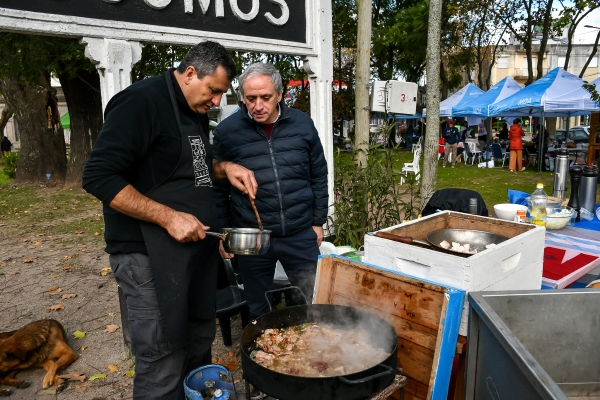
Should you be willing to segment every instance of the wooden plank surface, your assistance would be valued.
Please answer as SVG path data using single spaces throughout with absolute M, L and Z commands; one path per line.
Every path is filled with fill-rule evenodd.
M 406 340 L 398 338 L 398 366 L 403 369 L 403 375 L 411 378 L 423 384 L 427 385 L 430 381 L 432 375 L 432 368 L 434 359 L 435 351 L 424 348 Z
M 427 399 L 428 393 L 428 389 L 427 385 L 422 384 L 418 382 L 411 378 L 407 378 L 407 383 L 405 387 L 405 393 L 404 400 L 423 400 Z
M 431 350 L 435 350 L 438 332 L 437 330 L 426 327 L 414 322 L 387 313 L 372 307 L 366 304 L 359 304 L 353 299 L 339 295 L 335 295 L 333 299 L 333 304 L 357 307 L 377 314 L 391 324 L 396 331 L 399 337 Z
M 392 315 L 411 321 L 432 329 L 438 329 L 440 323 L 441 311 L 444 300 L 444 292 L 438 292 L 367 271 L 358 270 L 355 267 L 339 263 L 335 269 L 335 278 L 331 283 L 331 289 L 327 297 L 326 304 L 334 304 L 335 296 L 342 296 Z

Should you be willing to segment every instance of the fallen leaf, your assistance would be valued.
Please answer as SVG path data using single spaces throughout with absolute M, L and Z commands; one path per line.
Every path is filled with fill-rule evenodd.
M 91 384 L 90 382 L 86 382 L 80 385 L 75 385 L 75 391 L 79 393 L 81 393 L 88 389 L 90 386 L 91 388 Z
M 110 324 L 112 325 L 107 325 L 106 330 L 105 328 L 104 332 L 111 333 L 115 332 L 119 327 L 118 325 L 114 325 Z
M 73 293 L 69 293 L 71 294 L 66 294 L 62 295 L 62 299 L 69 299 L 73 298 L 77 296 L 77 294 Z
M 100 275 L 102 276 L 106 276 L 111 270 L 111 268 L 109 267 L 105 267 L 101 269 Z
M 87 253 L 89 252 L 89 249 L 85 248 L 83 248 L 79 250 L 82 252 Z
M 38 234 L 35 236 L 41 237 L 45 236 L 45 234 L 41 233 L 43 234 Z
M 24 239 L 21 241 L 26 242 L 30 241 L 28 240 L 30 239 Z
M 241 380 L 241 379 L 238 378 L 234 380 L 234 384 L 236 384 L 242 381 Z
M 61 288 L 60 288 L 56 291 L 61 292 L 64 290 Z
M 115 315 L 115 313 L 113 312 L 112 312 L 107 315 L 111 317 Z
M 98 373 L 98 374 L 93 375 L 88 378 L 89 381 L 92 381 L 100 379 L 104 379 L 108 376 L 107 375 L 102 373 Z
M 52 274 L 51 277 L 53 279 L 57 278 L 58 277 L 60 276 L 56 274 Z
M 67 271 L 70 270 L 71 266 L 69 265 L 65 265 L 64 267 L 63 265 L 63 270 Z
M 23 262 L 24 263 L 31 263 L 35 262 L 35 259 L 30 258 L 26 258 Z
M 129 386 L 129 383 L 125 382 L 123 384 L 124 388 L 125 387 Z
M 36 245 L 40 245 L 44 243 L 43 242 L 37 241 L 32 244 Z
M 46 310 L 47 312 L 54 311 L 63 310 L 65 308 L 64 305 L 58 304 L 52 306 Z
M 220 358 L 219 358 L 217 362 L 217 364 L 223 365 L 225 367 L 230 371 L 235 371 L 239 369 L 239 366 L 236 358 L 234 361 L 225 361 L 224 359 Z
M 211 362 L 212 364 L 216 364 L 217 362 L 217 358 L 213 357 L 211 360 Z
M 85 336 L 86 334 L 87 333 L 79 330 L 77 330 L 73 333 L 73 337 L 76 339 L 83 339 Z
M 135 371 L 133 370 L 130 370 L 126 371 L 123 375 L 129 378 L 131 378 L 135 375 Z
M 49 388 L 40 390 L 40 391 L 36 393 L 39 396 L 45 396 L 56 395 L 57 391 L 57 388 L 55 387 L 51 387 Z
M 1 263 L 3 264 L 0 264 L 0 267 L 4 267 L 8 264 L 5 263 Z
M 84 374 L 80 372 L 72 372 L 70 373 L 64 374 L 59 376 L 59 378 L 67 379 L 72 380 L 76 380 L 82 382 L 84 382 L 86 377 L 85 374 Z
M 10 272 L 10 275 L 14 275 L 19 274 L 21 273 L 18 271 L 13 271 L 15 272 Z
M 81 234 L 85 231 L 80 230 L 79 231 L 75 231 L 75 234 Z
M 54 286 L 56 287 L 53 287 L 49 289 L 46 290 L 46 292 L 51 292 L 59 289 L 59 286 Z
M 101 234 L 99 232 L 95 232 L 94 234 L 95 236 L 99 236 Z
M 70 259 L 73 257 L 69 255 L 66 256 L 64 256 L 64 259 Z
M 77 349 L 81 351 L 82 351 L 86 350 L 88 346 L 82 346 Z
M 107 367 L 110 372 L 117 372 L 119 369 L 119 367 L 115 365 L 111 364 L 109 365 L 107 366 L 109 367 Z

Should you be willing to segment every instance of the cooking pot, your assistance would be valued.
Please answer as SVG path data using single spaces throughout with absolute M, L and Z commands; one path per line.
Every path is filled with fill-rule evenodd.
M 245 380 L 269 396 L 283 400 L 362 400 L 387 387 L 391 384 L 396 374 L 397 364 L 397 334 L 392 326 L 376 314 L 353 307 L 323 304 L 311 304 L 289 307 L 271 312 L 248 324 L 241 335 L 242 365 Z M 305 377 L 285 374 L 271 370 L 255 362 L 249 355 L 256 348 L 255 341 L 267 328 L 284 328 L 309 322 L 326 323 L 348 329 L 360 327 L 370 332 L 372 346 L 383 349 L 391 354 L 379 364 L 365 370 L 356 373 L 331 377 Z
M 224 228 L 221 234 L 209 231 L 204 233 L 208 235 L 217 237 L 222 240 L 226 252 L 241 255 L 258 255 L 265 254 L 269 248 L 271 231 L 254 228 Z
M 401 236 L 383 232 L 378 232 L 374 233 L 375 236 L 408 244 L 419 244 L 435 248 L 442 251 L 466 257 L 473 255 L 469 253 L 463 253 L 451 250 L 451 248 L 446 249 L 439 244 L 446 240 L 449 244 L 456 242 L 462 244 L 470 244 L 470 250 L 477 250 L 478 253 L 487 249 L 485 245 L 494 244 L 498 244 L 508 239 L 508 237 L 490 232 L 477 230 L 463 229 L 439 229 L 428 233 L 426 237 L 427 241 L 416 239 L 409 236 Z

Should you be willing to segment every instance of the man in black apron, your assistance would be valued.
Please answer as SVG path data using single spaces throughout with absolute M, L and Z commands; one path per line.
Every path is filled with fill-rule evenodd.
M 83 187 L 102 201 L 105 221 L 105 235 L 112 271 L 126 298 L 133 353 L 136 358 L 134 389 L 134 400 L 165 399 L 180 400 L 184 399 L 182 381 L 188 372 L 211 361 L 210 349 L 215 333 L 215 306 L 219 243 L 214 237 L 206 237 L 205 230 L 218 228 L 212 185 L 213 180 L 228 179 L 238 190 L 255 196 L 257 185 L 252 172 L 237 164 L 214 161 L 209 136 L 207 112 L 212 106 L 218 106 L 236 73 L 236 66 L 224 47 L 214 42 L 204 42 L 191 49 L 177 69 L 169 69 L 163 75 L 141 81 L 116 94 L 106 106 L 104 125 L 84 170 Z

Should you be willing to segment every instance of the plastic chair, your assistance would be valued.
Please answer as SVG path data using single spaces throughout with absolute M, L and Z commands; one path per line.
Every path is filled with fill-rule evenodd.
M 471 160 L 471 165 L 473 165 L 475 161 L 475 158 L 477 158 L 478 162 L 481 162 L 481 151 L 477 150 L 476 149 L 476 143 L 470 142 L 466 142 L 465 152 L 466 151 L 468 156 Z
M 420 177 L 420 168 L 419 163 L 421 151 L 420 147 L 415 150 L 413 159 L 413 163 L 405 163 L 401 171 L 401 175 L 400 184 L 404 184 L 404 176 L 410 172 L 415 173 L 416 180 L 419 181 Z
M 496 143 L 492 143 L 491 146 L 492 150 L 493 158 L 498 161 L 502 160 L 502 166 L 500 167 L 504 167 L 505 160 L 507 160 L 509 156 L 506 152 L 502 152 L 500 144 Z
M 232 264 L 230 259 L 224 259 L 222 265 L 224 266 L 230 286 L 224 288 L 217 291 L 216 302 L 216 316 L 219 321 L 220 328 L 224 343 L 227 347 L 232 345 L 231 329 L 230 318 L 240 312 L 242 320 L 242 326 L 245 327 L 249 322 L 249 311 L 246 302 L 243 290 L 238 286 Z
M 413 144 L 412 147 L 412 152 L 414 153 L 418 147 L 420 149 L 422 146 L 422 136 L 420 136 L 417 142 L 418 143 Z

